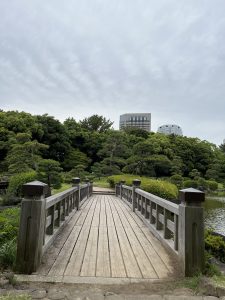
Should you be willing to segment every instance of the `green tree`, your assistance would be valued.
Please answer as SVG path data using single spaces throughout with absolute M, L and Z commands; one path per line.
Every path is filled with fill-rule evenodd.
M 84 119 L 81 121 L 80 122 L 81 127 L 89 131 L 105 132 L 111 128 L 113 124 L 111 121 L 106 119 L 105 117 L 97 115 L 93 115 L 89 117 Z
M 17 143 L 13 144 L 12 143 L 11 149 L 10 149 L 6 158 L 6 161 L 8 165 L 8 170 L 9 174 L 14 174 L 24 172 L 28 172 L 32 170 L 36 170 L 38 162 L 41 158 L 40 153 L 47 148 L 49 147 L 45 145 L 37 142 L 38 141 L 32 141 L 30 140 L 31 136 L 29 134 L 25 133 L 18 133 L 16 136 Z
M 51 187 L 56 188 L 60 188 L 61 186 L 62 181 L 62 177 L 61 173 L 62 169 L 60 166 L 60 163 L 51 159 L 44 159 L 39 162 L 39 163 L 37 174 L 39 180 L 45 182 L 51 189 Z

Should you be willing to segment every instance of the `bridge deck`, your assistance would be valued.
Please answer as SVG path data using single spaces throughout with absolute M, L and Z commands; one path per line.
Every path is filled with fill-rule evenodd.
M 173 262 L 170 256 L 160 243 L 143 223 L 130 209 L 125 203 L 115 196 L 109 195 L 94 195 L 85 202 L 80 210 L 73 217 L 44 256 L 43 261 L 37 273 L 40 276 L 54 277 L 55 276 L 63 278 L 81 277 L 118 278 L 155 279 L 159 279 L 171 277 L 174 273 Z

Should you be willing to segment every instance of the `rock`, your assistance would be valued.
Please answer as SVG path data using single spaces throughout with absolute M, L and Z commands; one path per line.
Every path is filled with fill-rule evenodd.
M 35 290 L 30 293 L 30 294 L 32 297 L 32 299 L 43 299 L 46 295 L 46 290 L 42 289 L 43 290 Z
M 194 294 L 192 289 L 186 288 L 177 288 L 179 289 L 176 289 L 173 291 L 173 295 L 181 295 L 192 296 Z
M 47 294 L 47 297 L 52 300 L 59 300 L 68 299 L 66 298 L 67 294 L 67 293 L 60 290 L 54 289 L 50 289 Z

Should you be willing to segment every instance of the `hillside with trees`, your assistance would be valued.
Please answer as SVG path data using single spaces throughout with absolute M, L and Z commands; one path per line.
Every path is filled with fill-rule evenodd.
M 149 133 L 143 130 L 130 128 L 122 131 L 112 129 L 113 123 L 102 116 L 94 115 L 79 122 L 72 118 L 68 118 L 62 123 L 48 114 L 42 115 L 33 115 L 24 112 L 10 111 L 0 111 L 0 172 L 1 180 L 9 179 L 11 195 L 16 193 L 19 197 L 21 192 L 17 188 L 21 182 L 35 178 L 48 183 L 50 187 L 59 188 L 62 182 L 70 182 L 71 178 L 78 176 L 82 179 L 87 178 L 93 180 L 104 176 L 117 175 L 125 173 L 134 175 L 165 179 L 175 183 L 178 187 L 189 186 L 198 187 L 204 189 L 217 186 L 216 182 L 224 183 L 225 177 L 225 145 L 218 147 L 212 143 L 195 138 Z

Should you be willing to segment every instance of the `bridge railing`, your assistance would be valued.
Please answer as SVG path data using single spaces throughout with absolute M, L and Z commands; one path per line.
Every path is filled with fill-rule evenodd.
M 204 267 L 204 226 L 203 209 L 200 202 L 204 201 L 205 194 L 203 192 L 193 189 L 189 189 L 181 190 L 179 196 L 181 204 L 179 205 L 144 191 L 140 187 L 140 180 L 134 180 L 132 187 L 126 185 L 122 182 L 116 186 L 116 195 L 126 202 L 132 209 L 144 222 L 155 236 L 179 258 L 185 275 L 188 276 L 192 275 L 199 271 L 203 271 Z
M 88 183 L 80 185 L 80 178 L 73 178 L 73 187 L 72 187 L 58 194 L 49 197 L 45 197 L 48 191 L 48 186 L 41 182 L 35 181 L 24 185 L 23 188 L 25 197 L 22 202 L 20 224 L 17 248 L 17 270 L 23 273 L 28 274 L 36 271 L 41 261 L 41 258 L 45 252 L 53 242 L 62 229 L 69 221 L 83 203 L 92 193 L 92 184 Z

